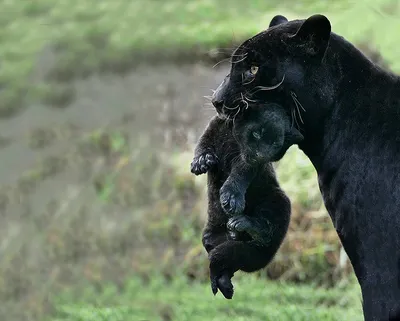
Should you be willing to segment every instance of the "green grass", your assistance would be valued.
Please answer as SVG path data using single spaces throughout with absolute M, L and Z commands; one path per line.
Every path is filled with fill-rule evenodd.
M 244 317 L 244 303 L 251 300 L 254 320 L 270 315 L 271 320 L 291 320 L 295 314 L 301 320 L 347 320 L 341 317 L 346 313 L 351 316 L 353 305 L 347 304 L 353 295 L 353 290 L 346 291 L 339 285 L 348 281 L 349 270 L 336 274 L 338 246 L 338 239 L 328 216 L 324 212 L 323 219 L 308 215 L 321 206 L 314 172 L 309 163 L 304 163 L 295 148 L 290 149 L 286 164 L 280 163 L 278 170 L 284 177 L 283 185 L 288 188 L 294 205 L 291 228 L 284 243 L 272 263 L 265 269 L 254 275 L 234 278 L 236 289 L 235 300 L 229 303 L 220 297 L 212 298 L 208 282 L 208 260 L 200 240 L 206 212 L 205 176 L 196 177 L 188 172 L 187 167 L 192 157 L 192 151 L 184 153 L 151 153 L 146 143 L 131 145 L 122 131 L 105 132 L 97 131 L 83 137 L 81 144 L 85 151 L 92 150 L 96 155 L 105 154 L 104 159 L 112 162 L 104 171 L 89 178 L 91 193 L 85 191 L 61 212 L 58 201 L 38 215 L 24 221 L 24 236 L 7 247 L 0 269 L 0 315 L 6 315 L 8 320 L 21 320 L 30 316 L 32 320 L 44 320 L 55 313 L 59 320 L 160 320 L 162 311 L 172 311 L 174 317 L 166 320 L 191 320 L 189 314 L 199 314 L 199 321 L 209 312 L 215 320 L 224 320 L 232 316 L 242 321 Z M 38 177 L 52 175 L 53 167 L 41 166 L 24 180 L 27 189 L 38 181 Z M 338 288 L 331 289 L 281 285 L 267 281 L 267 279 L 292 280 L 302 284 L 328 285 L 339 284 Z M 125 151 L 130 146 L 135 146 L 135 154 L 127 161 Z M 343 307 L 343 312 L 332 318 L 332 311 Z M 139 278 L 154 279 L 153 283 L 140 282 Z M 57 298 L 56 302 L 49 302 L 49 298 Z M 160 313 L 157 307 L 165 307 Z M 133 273 L 137 279 L 130 279 Z M 162 277 L 172 281 L 167 283 Z M 357 299 L 354 306 L 359 307 Z M 302 193 L 306 189 L 310 194 Z
M 127 282 L 122 289 L 118 289 L 114 286 L 104 284 L 101 289 L 89 288 L 79 292 L 75 291 L 66 292 L 56 300 L 56 316 L 52 321 L 137 321 L 142 320 L 161 321 L 165 320 L 184 321 L 201 321 L 205 320 L 226 321 L 230 320 L 241 321 L 277 320 L 282 321 L 353 321 L 362 320 L 361 304 L 359 292 L 357 285 L 346 286 L 328 290 L 309 286 L 295 286 L 288 284 L 261 280 L 249 275 L 238 275 L 234 277 L 235 293 L 233 300 L 225 300 L 219 292 L 215 298 L 212 294 L 208 283 L 193 282 L 179 276 L 168 282 L 155 274 L 149 281 L 143 281 L 135 277 Z
M 398 38 L 396 31 L 400 26 L 399 19 L 395 18 L 399 11 L 397 3 L 390 0 L 369 0 L 360 2 L 343 0 L 333 2 L 309 0 L 299 1 L 269 1 L 187 0 L 152 1 L 146 0 L 127 1 L 93 0 L 52 1 L 48 0 L 27 1 L 4 1 L 0 2 L 2 10 L 0 17 L 0 33 L 2 66 L 0 70 L 0 116 L 10 116 L 33 100 L 38 100 L 54 106 L 66 106 L 74 97 L 73 89 L 67 82 L 77 77 L 85 77 L 94 72 L 127 72 L 140 61 L 147 60 L 159 61 L 174 57 L 181 61 L 186 57 L 192 59 L 212 48 L 230 46 L 266 28 L 273 15 L 277 13 L 286 14 L 290 19 L 302 18 L 317 12 L 327 14 L 333 23 L 333 30 L 354 41 L 369 41 L 382 51 L 395 70 L 400 70 L 400 64 L 396 61 L 400 50 L 391 44 Z

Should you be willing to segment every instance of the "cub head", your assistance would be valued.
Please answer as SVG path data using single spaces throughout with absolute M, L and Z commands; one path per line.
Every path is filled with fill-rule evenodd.
M 255 103 L 260 102 L 274 102 L 286 107 L 289 113 L 295 122 L 296 127 L 304 121 L 307 116 L 305 110 L 313 106 L 317 107 L 322 99 L 326 101 L 333 97 L 334 86 L 331 81 L 331 76 L 327 69 L 326 54 L 331 35 L 331 26 L 329 21 L 324 15 L 314 15 L 305 20 L 298 20 L 288 21 L 284 16 L 275 16 L 271 21 L 268 29 L 247 40 L 235 50 L 231 59 L 231 70 L 213 94 L 212 102 L 221 118 L 236 118 Z
M 262 163 L 280 160 L 291 145 L 296 144 L 302 141 L 303 137 L 299 131 L 294 127 L 290 116 L 284 108 L 276 104 L 268 103 L 270 104 L 256 104 L 246 113 L 240 118 L 233 123 L 233 133 L 240 147 L 242 157 L 248 163 Z

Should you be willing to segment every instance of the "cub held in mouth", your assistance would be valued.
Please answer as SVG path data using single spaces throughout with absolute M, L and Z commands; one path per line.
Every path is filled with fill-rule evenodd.
M 290 125 L 290 117 L 280 105 L 271 104 L 267 110 L 264 105 L 254 109 L 239 121 L 227 122 L 216 115 L 210 122 L 195 148 L 195 156 L 190 169 L 196 175 L 208 173 L 208 220 L 202 234 L 202 243 L 209 255 L 211 287 L 215 295 L 219 289 L 229 300 L 233 295 L 233 287 L 231 279 L 236 271 L 253 272 L 265 267 L 273 258 L 280 246 L 286 234 L 290 220 L 291 208 L 290 201 L 279 185 L 271 161 L 277 161 L 290 146 L 302 141 L 302 135 Z

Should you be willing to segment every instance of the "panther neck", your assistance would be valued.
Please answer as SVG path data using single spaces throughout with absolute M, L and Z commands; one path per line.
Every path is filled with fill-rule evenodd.
M 322 65 L 311 75 L 307 75 L 307 87 L 297 93 L 298 98 L 305 110 L 301 114 L 303 122 L 298 126 L 305 139 L 299 146 L 310 159 L 317 171 L 322 170 L 321 165 L 325 153 L 336 140 L 339 134 L 346 131 L 346 120 L 357 119 L 361 130 L 365 125 L 363 121 L 368 115 L 379 114 L 380 110 L 393 108 L 395 116 L 400 108 L 400 77 L 379 67 L 372 62 L 350 43 L 345 41 L 339 36 L 333 34 L 332 38 Z M 371 116 L 368 118 L 376 123 L 375 126 L 379 126 L 379 122 L 386 120 Z M 315 88 L 315 92 L 310 92 L 309 88 Z

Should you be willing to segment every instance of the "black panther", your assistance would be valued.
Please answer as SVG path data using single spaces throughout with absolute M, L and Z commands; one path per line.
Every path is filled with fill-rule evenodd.
M 290 117 L 282 107 L 272 104 L 266 108 L 255 108 L 240 121 L 228 122 L 216 116 L 211 121 L 196 146 L 194 159 L 191 165 L 191 171 L 197 175 L 208 172 L 208 220 L 202 235 L 202 243 L 209 255 L 211 287 L 215 295 L 219 289 L 228 300 L 234 295 L 231 279 L 236 271 L 254 272 L 264 267 L 271 261 L 278 250 L 287 232 L 290 219 L 291 207 L 290 201 L 279 185 L 271 161 L 278 160 L 290 146 L 301 141 L 302 135 L 290 125 Z M 240 151 L 250 148 L 244 157 Z M 227 189 L 234 194 L 226 194 Z
M 379 320 L 400 320 L 400 162 L 400 77 L 377 66 L 348 41 L 331 31 L 331 24 L 327 17 L 317 14 L 305 20 L 288 21 L 284 16 L 277 16 L 271 22 L 269 28 L 244 42 L 232 55 L 231 70 L 213 95 L 213 103 L 221 118 L 235 115 L 237 120 L 252 112 L 252 104 L 276 103 L 284 107 L 305 139 L 299 143 L 299 147 L 308 157 L 317 171 L 320 189 L 327 209 L 342 243 L 351 261 L 362 291 L 364 317 L 366 321 Z M 268 110 L 268 104 L 264 108 Z

